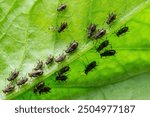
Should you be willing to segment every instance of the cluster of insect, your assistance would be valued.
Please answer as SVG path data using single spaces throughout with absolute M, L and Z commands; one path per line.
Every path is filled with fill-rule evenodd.
M 6 94 L 11 92 L 15 90 L 15 87 L 14 80 L 15 82 L 19 87 L 23 85 L 28 81 L 28 77 L 26 76 L 22 77 L 21 79 L 17 81 L 16 80 L 16 79 L 19 75 L 19 71 L 15 70 L 13 71 L 12 71 L 7 79 L 9 82 L 10 80 L 10 84 L 5 87 L 2 91 Z M 74 41 L 72 42 L 71 42 L 65 51 L 66 54 L 64 54 L 64 53 L 54 58 L 54 56 L 50 55 L 48 57 L 45 63 L 47 65 L 49 65 L 53 63 L 54 62 L 59 63 L 65 60 L 67 54 L 73 53 L 77 48 L 79 44 L 78 42 Z M 97 40 L 101 38 L 106 35 L 106 30 L 102 28 L 103 29 L 97 29 L 97 25 L 92 23 L 88 26 L 87 33 L 87 37 L 92 39 Z M 101 57 L 112 56 L 116 54 L 116 51 L 112 49 L 101 52 L 103 49 L 109 45 L 109 40 L 104 40 L 96 49 L 96 50 L 100 55 Z M 32 78 L 34 77 L 38 77 L 42 76 L 44 72 L 43 69 L 43 65 L 44 65 L 43 61 L 38 61 L 37 65 L 34 67 L 30 73 L 28 73 L 28 76 Z M 49 86 L 45 86 L 45 84 L 42 80 L 41 82 L 40 82 L 34 87 L 33 92 L 36 93 L 42 94 L 45 93 L 50 92 L 51 88 Z M 59 81 L 65 81 L 68 79 L 66 74 L 70 69 L 70 67 L 69 66 L 65 66 L 58 71 L 56 75 L 56 80 Z M 86 75 L 93 69 L 97 66 L 97 65 L 96 61 L 92 61 L 85 67 L 84 72 Z M 109 25 L 113 23 L 113 22 L 116 18 L 117 15 L 115 13 L 111 13 L 107 18 L 107 19 L 106 23 Z M 63 22 L 57 30 L 58 33 L 60 33 L 66 29 L 68 25 L 67 22 Z M 117 31 L 116 34 L 118 37 L 128 31 L 128 27 L 126 26 Z M 57 9 L 58 12 L 60 12 L 64 11 L 67 7 L 67 5 L 63 4 L 61 4 Z

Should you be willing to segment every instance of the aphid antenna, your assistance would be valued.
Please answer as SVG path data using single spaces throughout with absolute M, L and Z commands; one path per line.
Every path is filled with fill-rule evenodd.
M 57 26 L 53 26 L 53 25 L 49 27 L 48 26 L 48 30 L 55 31 L 57 31 Z
M 73 16 L 73 13 L 71 13 L 71 15 L 58 14 L 58 17 L 63 18 L 65 21 L 69 18 Z
M 84 60 L 80 59 L 82 60 L 79 60 L 80 63 L 84 65 L 85 68 L 86 66 L 86 62 L 85 64 Z

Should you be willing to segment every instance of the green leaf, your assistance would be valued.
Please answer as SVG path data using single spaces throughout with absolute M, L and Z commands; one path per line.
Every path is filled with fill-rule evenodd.
M 150 95 L 148 95 L 149 87 L 150 59 L 149 50 L 150 41 L 149 36 L 149 24 L 150 18 L 148 14 L 150 13 L 150 0 L 140 0 L 136 1 L 130 0 L 126 2 L 123 0 L 116 0 L 113 2 L 109 0 L 65 0 L 61 1 L 55 0 L 23 0 L 19 1 L 13 0 L 1 0 L 0 3 L 0 74 L 0 87 L 1 91 L 9 82 L 5 79 L 9 76 L 9 73 L 15 69 L 20 70 L 19 78 L 31 72 L 38 60 L 43 60 L 44 62 L 50 53 L 56 57 L 61 53 L 65 53 L 64 51 L 71 42 L 75 40 L 79 42 L 79 46 L 75 53 L 68 55 L 65 61 L 59 64 L 55 63 L 48 67 L 44 65 L 44 75 L 38 78 L 30 79 L 27 84 L 21 87 L 16 87 L 15 91 L 7 95 L 0 92 L 2 94 L 1 98 L 6 99 L 150 99 Z M 107 30 L 107 35 L 97 41 L 91 40 L 87 38 L 87 28 L 90 23 L 94 23 L 97 24 L 98 28 L 103 28 Z M 111 49 L 111 45 L 117 52 L 116 56 L 101 58 L 99 54 L 95 50 L 96 47 L 107 38 L 110 42 L 112 44 L 105 49 Z M 56 72 L 65 65 L 69 65 L 71 69 L 67 74 L 68 80 L 65 82 L 55 82 Z M 38 82 L 44 80 L 47 86 L 50 86 L 52 89 L 50 93 L 46 93 L 42 95 L 36 94 L 33 93 L 33 88 Z M 94 59 L 98 65 L 87 75 L 84 74 L 85 67 Z M 106 23 L 106 19 L 111 12 L 117 13 L 117 18 L 110 27 Z M 58 33 L 52 29 L 59 26 L 64 21 L 68 22 L 68 27 L 63 33 Z M 118 38 L 115 34 L 115 32 L 125 25 L 129 27 L 129 31 Z M 63 12 L 57 12 L 57 8 L 61 3 L 65 3 L 68 7 Z

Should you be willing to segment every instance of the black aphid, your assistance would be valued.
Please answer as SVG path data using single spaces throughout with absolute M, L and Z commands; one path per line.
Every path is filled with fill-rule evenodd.
M 94 36 L 95 40 L 96 39 L 103 37 L 106 33 L 106 30 L 104 29 L 100 29 L 102 30 L 98 30 L 96 34 Z
M 57 81 L 66 81 L 67 80 L 67 76 L 63 75 L 57 75 L 56 78 Z
M 97 52 L 101 51 L 101 50 L 109 45 L 109 41 L 107 40 L 104 41 L 100 44 L 96 50 L 97 50 Z
M 118 37 L 124 33 L 126 33 L 128 30 L 128 26 L 127 28 L 126 26 L 118 30 L 118 32 L 116 34 Z
M 12 73 L 11 71 L 11 73 L 7 79 L 9 81 L 11 81 L 17 78 L 19 74 L 19 71 L 14 70 Z
M 70 70 L 70 67 L 68 66 L 64 66 L 66 67 L 61 68 L 58 73 L 58 75 L 61 75 L 65 73 Z
M 18 83 L 15 83 L 19 86 L 25 84 L 28 80 L 29 79 L 25 76 L 26 77 L 22 77 L 22 79 L 16 82 Z
M 78 46 L 78 42 L 74 41 L 71 43 L 70 43 L 69 47 L 64 51 L 67 53 L 71 53 L 76 50 Z
M 51 54 L 50 57 L 49 55 L 45 63 L 47 65 L 48 65 L 52 63 L 54 58 Z
M 43 62 L 42 61 L 38 61 L 37 65 L 36 66 L 33 70 L 42 70 L 43 66 Z
M 30 77 L 38 77 L 42 75 L 43 74 L 43 70 L 39 70 L 41 69 L 37 70 L 33 70 L 30 74 L 29 72 L 28 75 Z
M 61 4 L 57 9 L 58 12 L 62 11 L 66 9 L 67 5 L 63 4 Z
M 114 50 L 107 50 L 100 54 L 101 57 L 106 56 L 112 56 L 116 54 L 116 51 Z
M 43 88 L 39 90 L 39 94 L 46 93 L 50 92 L 51 88 L 49 87 L 43 87 Z
M 107 24 L 111 24 L 116 18 L 116 14 L 112 13 L 110 14 L 109 15 L 106 22 Z
M 34 87 L 33 92 L 35 93 L 41 89 L 45 86 L 45 83 L 42 81 L 40 82 Z
M 6 95 L 6 93 L 10 93 L 10 92 L 14 91 L 15 87 L 15 85 L 7 85 L 7 87 L 6 88 L 2 90 L 4 94 L 5 93 Z
M 94 24 L 90 24 L 88 28 L 88 38 L 91 38 L 96 30 L 96 25 Z
M 87 73 L 88 75 L 88 71 L 89 72 L 96 67 L 96 61 L 93 61 L 89 64 L 88 64 L 84 71 L 86 75 Z
M 60 55 L 59 56 L 55 58 L 55 62 L 62 62 L 66 57 L 66 55 L 64 54 Z
M 61 32 L 65 29 L 66 29 L 68 25 L 67 22 L 65 22 L 61 23 L 61 24 L 57 31 L 60 33 Z

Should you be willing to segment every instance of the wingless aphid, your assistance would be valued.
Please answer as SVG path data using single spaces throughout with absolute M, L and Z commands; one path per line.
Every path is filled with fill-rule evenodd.
M 114 50 L 108 50 L 104 51 L 104 52 L 100 54 L 101 58 L 104 56 L 112 56 L 116 54 L 116 51 Z
M 116 18 L 116 14 L 112 13 L 110 14 L 109 15 L 106 22 L 107 24 L 111 24 Z
M 41 69 L 37 70 L 33 70 L 30 74 L 29 72 L 28 75 L 30 77 L 38 77 L 42 75 L 43 74 L 43 70 L 39 70 Z
M 36 66 L 33 70 L 42 70 L 43 66 L 43 62 L 42 61 L 38 61 L 37 65 Z
M 63 68 L 59 70 L 58 75 L 61 75 L 65 73 L 70 70 L 70 67 L 68 66 L 67 66 L 63 67 Z
M 29 79 L 25 76 L 26 77 L 22 77 L 22 79 L 16 82 L 18 83 L 15 83 L 19 86 L 25 84 L 28 80 Z
M 78 46 L 78 42 L 74 41 L 72 43 L 71 42 L 69 46 L 65 51 L 66 53 L 70 53 L 74 52 L 77 48 Z
M 6 95 L 6 93 L 10 93 L 10 92 L 14 91 L 15 87 L 15 85 L 7 85 L 7 87 L 6 88 L 2 90 L 4 94 L 5 93 Z
M 38 83 L 34 88 L 33 92 L 35 93 L 41 89 L 45 86 L 45 83 L 42 81 Z
M 118 37 L 124 33 L 126 33 L 128 30 L 128 26 L 127 28 L 126 26 L 118 30 L 118 32 L 116 34 Z
M 59 62 L 58 63 L 63 61 L 66 57 L 66 55 L 64 54 L 60 55 L 59 56 L 55 58 L 55 62 Z
M 63 75 L 57 75 L 56 78 L 57 81 L 66 81 L 67 80 L 67 76 Z
M 94 24 L 90 24 L 90 26 L 88 28 L 88 38 L 91 38 L 96 30 L 96 25 Z
M 106 34 L 106 30 L 104 29 L 100 29 L 102 30 L 98 30 L 98 31 L 94 36 L 95 39 L 98 39 L 102 37 Z
M 43 88 L 39 90 L 39 94 L 46 93 L 50 92 L 51 88 L 49 87 L 43 87 Z
M 101 50 L 109 45 L 109 41 L 107 40 L 104 41 L 100 44 L 96 50 L 97 50 L 97 52 L 101 51 Z
M 61 4 L 57 9 L 58 12 L 62 11 L 66 9 L 67 5 L 63 4 Z
M 48 65 L 52 63 L 54 58 L 51 54 L 50 57 L 49 55 L 45 63 L 47 65 Z
M 19 74 L 19 71 L 16 71 L 16 70 L 12 72 L 11 73 L 7 79 L 9 81 L 11 81 L 17 78 Z
M 86 75 L 93 69 L 96 67 L 96 61 L 93 61 L 89 64 L 88 64 L 84 71 Z
M 68 25 L 67 22 L 65 22 L 61 23 L 61 24 L 57 31 L 60 33 L 65 29 L 66 29 Z

